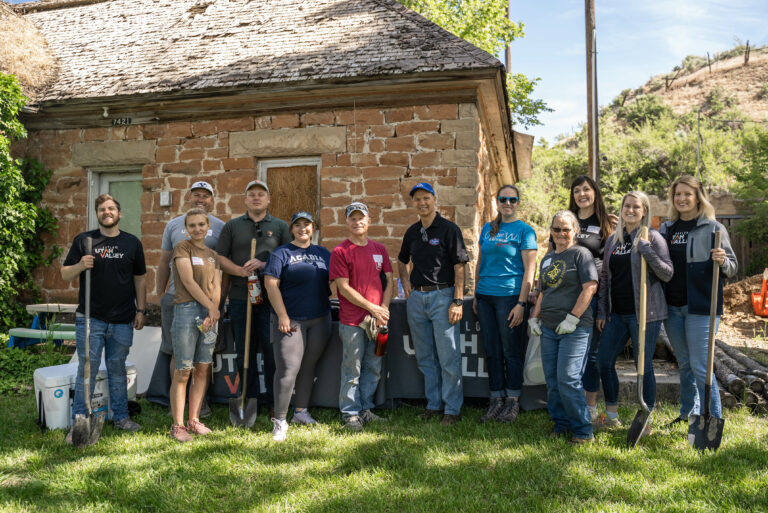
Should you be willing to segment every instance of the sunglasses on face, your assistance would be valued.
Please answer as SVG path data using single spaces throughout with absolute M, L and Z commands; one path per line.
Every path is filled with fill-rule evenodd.
M 563 233 L 568 233 L 572 231 L 572 229 L 570 228 L 565 228 L 553 227 L 551 228 L 552 232 L 553 232 L 558 234 L 562 232 Z
M 519 199 L 518 197 L 512 197 L 502 196 L 504 197 L 499 197 L 497 198 L 500 203 L 508 203 L 513 205 L 518 203 Z

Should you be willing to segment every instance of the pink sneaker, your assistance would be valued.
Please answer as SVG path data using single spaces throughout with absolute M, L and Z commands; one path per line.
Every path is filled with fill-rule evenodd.
M 189 420 L 187 424 L 186 428 L 188 432 L 197 435 L 207 435 L 213 431 L 198 420 Z
M 182 425 L 173 425 L 170 430 L 170 437 L 180 442 L 187 442 L 192 441 L 192 438 L 187 431 L 186 427 Z

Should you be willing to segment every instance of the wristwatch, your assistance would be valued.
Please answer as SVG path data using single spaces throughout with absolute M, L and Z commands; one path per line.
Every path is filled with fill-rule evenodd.
M 142 313 L 140 314 L 146 315 L 147 310 L 145 309 L 137 309 L 137 313 Z
M 457 306 L 462 306 L 463 304 L 463 299 L 457 298 L 458 299 L 453 299 L 452 303 Z
M 524 309 L 527 305 L 527 302 L 525 301 L 518 301 L 517 305 L 522 306 Z

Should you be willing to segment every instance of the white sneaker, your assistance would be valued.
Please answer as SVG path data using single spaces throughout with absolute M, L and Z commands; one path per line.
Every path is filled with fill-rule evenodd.
M 278 442 L 282 442 L 287 438 L 288 424 L 285 419 L 278 419 L 272 418 L 273 426 L 272 436 L 274 441 Z
M 291 423 L 307 425 L 313 425 L 318 423 L 311 415 L 307 409 L 299 411 L 295 411 L 295 412 L 292 418 Z

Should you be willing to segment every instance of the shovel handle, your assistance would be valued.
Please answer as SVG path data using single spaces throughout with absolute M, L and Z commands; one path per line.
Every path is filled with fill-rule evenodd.
M 84 317 L 85 329 L 84 347 L 85 357 L 83 370 L 84 396 L 84 400 L 88 414 L 92 415 L 92 408 L 90 398 L 91 367 L 90 358 L 90 316 L 91 282 L 91 269 L 86 269 L 85 274 L 85 296 L 84 300 L 85 318 Z M 92 237 L 85 237 L 85 255 L 91 255 L 92 251 Z
M 252 308 L 252 304 L 249 296 L 246 301 L 246 320 L 245 329 L 244 352 L 243 356 L 244 360 L 242 382 L 242 391 L 240 401 L 242 410 L 244 410 L 245 406 L 248 372 L 249 367 L 251 330 Z M 253 238 L 251 240 L 250 255 L 251 260 L 255 258 L 257 243 L 257 239 Z
M 644 257 L 640 254 L 641 262 L 640 283 L 638 317 L 638 365 L 637 372 L 640 379 L 644 376 L 645 344 L 646 329 L 647 309 L 647 263 Z M 648 240 L 648 228 L 643 226 L 640 234 L 639 239 L 644 240 Z M 639 394 L 642 401 L 642 387 L 640 387 Z
M 714 362 L 715 343 L 714 342 L 717 311 L 719 276 L 719 266 L 713 260 L 712 285 L 710 304 L 709 328 L 708 341 L 707 372 L 705 383 L 705 404 L 704 406 L 705 416 L 708 416 L 710 412 L 710 400 Z M 719 230 L 714 233 L 714 249 L 720 249 L 722 235 Z

